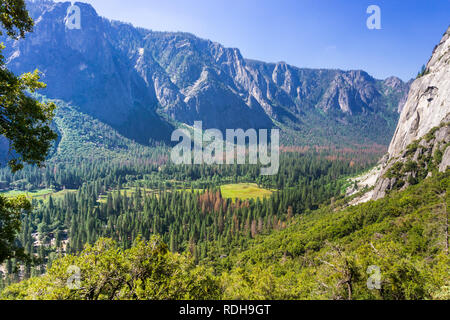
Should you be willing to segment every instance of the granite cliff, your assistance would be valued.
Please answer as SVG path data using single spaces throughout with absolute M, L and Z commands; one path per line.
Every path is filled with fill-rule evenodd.
M 375 199 L 379 199 L 391 190 L 404 188 L 432 174 L 433 170 L 445 171 L 450 164 L 450 117 L 450 28 L 448 28 L 439 44 L 435 47 L 432 56 L 428 62 L 424 71 L 411 85 L 407 100 L 402 110 L 398 124 L 387 155 L 382 159 L 382 168 L 372 196 Z

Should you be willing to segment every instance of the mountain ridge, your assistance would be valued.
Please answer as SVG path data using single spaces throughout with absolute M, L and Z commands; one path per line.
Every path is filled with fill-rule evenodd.
M 190 33 L 153 31 L 134 27 L 130 24 L 99 17 L 92 5 L 76 2 L 82 12 L 82 30 L 69 30 L 63 24 L 70 2 L 58 3 L 42 0 L 27 2 L 27 7 L 36 22 L 35 31 L 19 42 L 6 39 L 7 47 L 5 54 L 10 69 L 18 74 L 39 68 L 48 87 L 42 93 L 50 98 L 60 99 L 78 106 L 86 113 L 112 126 L 125 136 L 144 144 L 151 140 L 168 141 L 174 122 L 190 124 L 197 120 L 202 120 L 205 128 L 256 128 L 286 127 L 284 143 L 309 144 L 340 144 L 343 140 L 347 144 L 387 144 L 394 130 L 401 104 L 410 86 L 394 76 L 378 81 L 362 70 L 305 69 L 289 65 L 283 62 L 267 63 L 244 58 L 238 48 L 226 48 L 216 42 L 199 38 Z M 310 135 L 319 137 L 311 140 Z M 361 135 L 353 134 L 361 131 Z

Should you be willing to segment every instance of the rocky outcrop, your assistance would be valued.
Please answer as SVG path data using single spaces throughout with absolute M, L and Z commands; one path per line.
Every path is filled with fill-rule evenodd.
M 427 133 L 434 127 L 438 126 L 450 111 L 450 28 L 444 35 L 440 43 L 434 50 L 433 54 L 426 67 L 425 74 L 412 83 L 406 104 L 400 116 L 399 123 L 389 148 L 389 153 L 390 157 L 398 156 L 411 142 L 423 136 Z
M 268 64 L 256 61 L 247 61 L 248 68 L 255 71 L 251 72 L 257 74 L 258 84 L 263 95 L 262 99 L 274 102 L 278 105 L 282 105 L 297 114 L 316 108 L 326 112 L 337 111 L 350 115 L 355 114 L 370 114 L 376 111 L 385 111 L 396 112 L 399 107 L 400 100 L 407 96 L 409 85 L 398 78 L 394 77 L 389 78 L 385 81 L 377 80 L 365 72 L 360 70 L 343 71 L 339 70 L 324 70 L 302 69 L 291 66 L 283 62 L 275 64 Z M 396 79 L 397 82 L 395 86 L 388 79 Z
M 383 197 L 389 190 L 404 188 L 424 178 L 434 170 L 445 171 L 450 163 L 450 152 L 448 147 L 450 140 L 450 27 L 444 35 L 440 43 L 436 46 L 424 72 L 412 83 L 406 103 L 402 110 L 397 128 L 389 148 L 388 154 L 382 162 L 383 168 L 374 189 L 373 198 L 377 199 Z

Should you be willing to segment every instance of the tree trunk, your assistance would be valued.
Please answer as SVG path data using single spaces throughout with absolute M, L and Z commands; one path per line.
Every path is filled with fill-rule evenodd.
M 352 287 L 351 280 L 347 282 L 348 292 L 348 300 L 352 300 Z

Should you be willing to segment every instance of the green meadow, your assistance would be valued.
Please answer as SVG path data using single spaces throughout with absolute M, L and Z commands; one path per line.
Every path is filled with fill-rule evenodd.
M 254 183 L 240 183 L 236 184 L 229 184 L 220 186 L 222 195 L 225 198 L 229 198 L 234 199 L 238 198 L 243 200 L 248 199 L 253 199 L 269 197 L 275 190 L 270 190 L 258 187 L 258 185 Z
M 239 183 L 237 184 L 228 184 L 220 186 L 221 192 L 223 197 L 235 200 L 237 198 L 242 200 L 262 198 L 268 197 L 276 190 L 271 190 L 258 187 L 258 185 L 254 183 Z M 54 198 L 63 197 L 65 193 L 76 192 L 76 190 L 66 189 L 58 191 L 51 189 L 38 189 L 36 190 L 27 191 L 19 190 L 12 190 L 0 192 L 0 195 L 7 197 L 15 197 L 20 195 L 24 195 L 31 199 L 46 200 L 50 195 Z M 126 195 L 131 196 L 137 190 L 136 187 L 125 187 L 120 190 L 122 196 Z M 154 189 L 144 188 L 140 187 L 141 192 L 148 194 L 156 194 L 158 191 Z M 107 195 L 102 195 L 98 198 L 100 203 L 106 203 Z M 194 191 L 202 192 L 204 190 L 196 189 Z M 187 191 L 192 189 L 186 189 Z M 116 190 L 111 192 L 117 192 Z
M 18 190 L 12 190 L 1 192 L 0 191 L 0 195 L 2 195 L 8 198 L 23 195 L 31 199 L 44 200 L 51 196 L 54 198 L 63 197 L 66 193 L 75 192 L 77 191 L 75 190 L 69 189 L 59 190 L 61 191 L 56 191 L 52 189 L 39 189 L 35 190 L 28 191 Z

